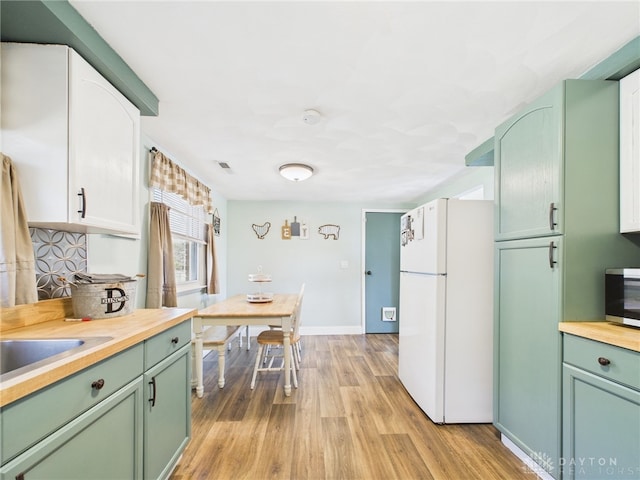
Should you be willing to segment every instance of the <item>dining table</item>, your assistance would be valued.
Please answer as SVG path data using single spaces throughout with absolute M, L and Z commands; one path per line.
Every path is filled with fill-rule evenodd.
M 284 353 L 284 390 L 285 396 L 291 396 L 291 370 L 292 362 L 290 344 L 290 333 L 292 326 L 292 318 L 294 314 L 298 298 L 298 294 L 274 294 L 272 301 L 252 302 L 248 301 L 247 296 L 241 294 L 233 296 L 202 309 L 198 310 L 192 321 L 192 325 L 194 336 L 194 356 L 196 383 L 196 394 L 198 398 L 202 398 L 204 393 L 203 378 L 203 329 L 207 326 L 234 326 L 259 325 L 280 327 L 283 333 Z

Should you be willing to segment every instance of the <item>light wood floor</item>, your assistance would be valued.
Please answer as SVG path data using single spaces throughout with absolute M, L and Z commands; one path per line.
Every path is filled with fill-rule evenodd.
M 299 386 L 288 399 L 282 392 L 283 376 L 279 373 L 261 373 L 253 392 L 249 386 L 256 349 L 238 349 L 236 341 L 227 356 L 227 383 L 223 390 L 217 387 L 217 359 L 214 353 L 204 358 L 205 394 L 202 399 L 192 396 L 192 439 L 172 476 L 171 480 L 214 479 L 260 479 L 400 480 L 517 479 L 535 480 L 536 476 L 500 443 L 498 433 L 491 425 L 436 425 L 417 407 L 397 378 L 398 336 L 389 334 L 370 335 L 319 336 L 303 337 L 303 362 L 299 375 Z

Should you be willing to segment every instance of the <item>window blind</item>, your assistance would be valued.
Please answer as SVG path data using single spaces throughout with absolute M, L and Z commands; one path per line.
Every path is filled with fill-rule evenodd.
M 170 207 L 169 216 L 171 233 L 201 243 L 205 243 L 206 239 L 205 233 L 206 231 L 206 214 L 202 205 L 192 206 L 180 196 L 174 193 L 166 192 L 156 187 L 152 187 L 152 201 L 163 203 Z

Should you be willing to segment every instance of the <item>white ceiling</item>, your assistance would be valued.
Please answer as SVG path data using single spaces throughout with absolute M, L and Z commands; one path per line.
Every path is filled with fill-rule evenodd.
M 640 1 L 550 2 L 420 1 L 416 2 L 198 1 L 69 1 L 160 99 L 158 117 L 143 117 L 142 129 L 158 148 L 227 199 L 321 201 L 410 202 L 466 168 L 464 155 L 492 136 L 494 127 L 562 79 L 577 77 L 640 34 Z M 306 162 L 317 171 L 311 179 L 296 184 L 278 176 L 279 165 L 292 162 Z M 305 109 L 315 109 L 323 114 L 320 123 L 311 126 L 301 121 Z M 224 172 L 217 162 L 228 162 L 232 173 Z

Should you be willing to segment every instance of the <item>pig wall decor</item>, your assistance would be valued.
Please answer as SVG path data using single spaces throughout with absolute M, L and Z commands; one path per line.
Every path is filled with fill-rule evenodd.
M 338 240 L 340 230 L 340 226 L 336 225 L 326 224 L 319 227 L 318 232 L 319 234 L 323 235 L 325 240 L 329 238 L 329 237 L 333 237 L 334 240 Z

